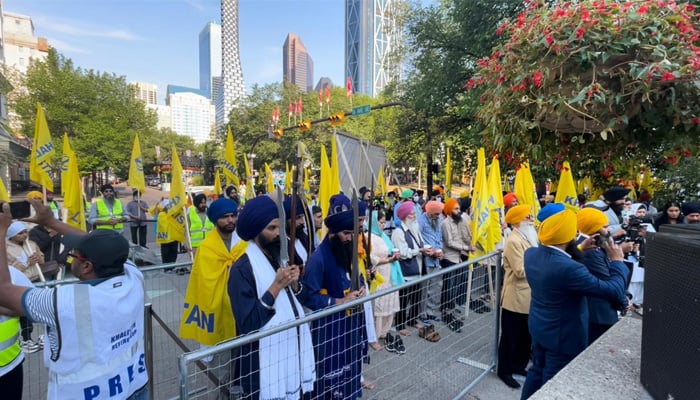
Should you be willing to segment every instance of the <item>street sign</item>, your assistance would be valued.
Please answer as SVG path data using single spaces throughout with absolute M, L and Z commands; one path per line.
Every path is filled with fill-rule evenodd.
M 371 110 L 371 105 L 362 105 L 364 106 L 354 107 L 352 110 L 352 115 L 354 116 L 358 116 L 362 115 L 369 114 Z

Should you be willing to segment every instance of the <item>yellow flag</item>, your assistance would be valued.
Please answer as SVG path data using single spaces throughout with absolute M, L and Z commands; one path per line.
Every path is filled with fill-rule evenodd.
M 308 168 L 304 168 L 304 177 L 303 186 L 306 199 L 307 203 L 312 202 L 311 193 L 309 178 L 309 170 Z
M 218 196 L 222 195 L 223 192 L 222 187 L 220 175 L 218 169 L 215 172 L 214 193 Z
M 508 193 L 512 192 L 512 190 L 510 182 L 507 175 L 504 178 L 504 188 L 503 190 Z
M 477 248 L 476 256 L 485 254 L 490 251 L 489 236 L 489 232 L 491 220 L 491 209 L 490 205 L 488 183 L 486 175 L 485 156 L 484 148 L 480 148 L 477 152 L 477 166 L 476 179 L 474 189 L 474 200 L 472 204 L 472 239 Z
M 497 157 L 493 156 L 488 178 L 488 199 L 490 211 L 490 217 L 488 235 L 488 241 L 487 252 L 493 251 L 502 238 L 501 223 L 501 218 L 503 210 L 503 191 L 501 181 L 500 164 Z
M 519 204 L 526 204 L 530 206 L 532 211 L 532 215 L 537 215 L 540 208 L 533 179 L 531 173 L 529 163 L 522 163 L 516 174 L 514 186 L 515 193 Z
M 386 181 L 384 174 L 384 166 L 381 166 L 378 172 L 377 185 L 380 191 L 382 197 L 386 196 L 387 192 L 387 188 Z
M 184 176 L 182 167 L 175 147 L 173 145 L 172 152 L 172 167 L 171 171 L 172 175 L 169 199 L 171 208 L 168 210 L 168 214 L 177 222 L 170 233 L 170 237 L 181 242 L 185 242 L 185 227 L 186 223 L 185 214 L 185 207 L 187 200 L 183 178 Z
M 265 163 L 264 166 L 265 171 L 266 175 L 266 189 L 268 194 L 270 194 L 274 192 L 275 191 L 273 175 L 272 171 L 267 163 Z
M 292 195 L 292 181 L 293 173 L 289 166 L 289 162 L 285 162 L 285 186 L 284 193 L 288 195 Z
M 330 187 L 331 191 L 331 195 L 337 194 L 341 191 L 340 176 L 339 171 L 338 156 L 336 134 L 332 135 L 330 166 L 331 170 L 331 185 Z
M 244 153 L 243 157 L 244 163 L 244 171 L 246 175 L 246 183 L 245 198 L 246 200 L 251 199 L 255 196 L 253 184 L 253 178 L 250 170 L 249 163 Z
M 61 172 L 61 193 L 65 198 L 67 188 L 66 183 L 68 180 L 68 171 L 70 156 L 74 153 L 70 145 L 68 135 L 64 132 L 62 147 Z
M 9 202 L 10 200 L 9 194 L 4 183 L 4 181 L 2 177 L 0 177 L 0 201 L 3 202 Z
M 35 182 L 45 187 L 48 191 L 53 191 L 53 181 L 50 175 L 52 170 L 51 163 L 54 153 L 54 149 L 47 123 L 41 105 L 37 102 L 37 110 L 33 142 L 30 163 L 30 180 Z
M 145 193 L 145 181 L 143 169 L 143 162 L 138 135 L 137 133 L 134 138 L 129 170 L 128 181 L 129 186 L 138 189 L 140 193 Z
M 579 211 L 577 193 L 573 178 L 571 167 L 568 161 L 563 162 L 558 186 L 556 190 L 555 203 L 562 203 L 569 209 L 575 212 Z
M 228 183 L 233 183 L 237 187 L 240 183 L 239 179 L 237 176 L 237 168 L 238 166 L 235 154 L 235 147 L 231 132 L 230 125 L 228 128 L 227 139 L 225 147 L 225 150 L 223 166 L 223 171 Z
M 79 173 L 77 158 L 70 145 L 67 135 L 64 135 L 63 144 L 63 158 L 67 157 L 66 172 L 62 174 L 62 180 L 61 184 L 64 194 L 64 207 L 67 211 L 66 223 L 75 228 L 86 231 L 86 218 Z
M 334 193 L 331 192 L 331 170 L 325 146 L 321 144 L 320 169 L 320 180 L 318 196 L 318 205 L 321 206 L 323 219 L 327 216 L 330 198 Z
M 450 150 L 448 147 L 446 151 L 445 172 L 445 191 L 446 197 L 451 197 L 452 173 L 452 166 Z

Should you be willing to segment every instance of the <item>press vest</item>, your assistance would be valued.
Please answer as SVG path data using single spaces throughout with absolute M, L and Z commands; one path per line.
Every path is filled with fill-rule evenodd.
M 126 399 L 147 383 L 148 377 L 145 363 L 144 342 L 144 286 L 142 273 L 130 264 L 124 264 L 124 275 L 110 278 L 96 285 L 76 284 L 59 287 L 53 294 L 58 323 L 59 351 L 53 355 L 48 345 L 44 351 L 44 361 L 49 370 L 47 399 L 82 399 L 86 400 L 107 399 Z
M 18 317 L 11 317 L 2 315 L 4 316 L 0 316 L 0 367 L 3 367 L 9 364 L 17 358 L 21 353 L 20 343 L 19 339 L 20 335 L 20 325 Z
M 214 224 L 210 221 L 208 217 L 205 217 L 205 222 L 203 224 L 195 206 L 191 206 L 188 211 L 189 215 L 190 225 L 190 236 L 191 246 L 194 248 L 198 248 L 208 233 L 214 228 Z
M 99 199 L 94 203 L 97 208 L 97 220 L 102 221 L 107 221 L 115 217 L 120 218 L 123 216 L 123 210 L 121 202 L 119 199 L 115 199 L 113 206 L 112 211 L 109 210 L 103 199 Z M 106 229 L 123 230 L 123 223 L 118 223 L 113 226 L 109 225 L 96 225 L 96 229 Z
M 48 203 L 49 207 L 54 215 L 55 220 L 56 219 L 60 219 L 60 213 L 59 215 L 60 208 L 55 200 L 53 200 Z

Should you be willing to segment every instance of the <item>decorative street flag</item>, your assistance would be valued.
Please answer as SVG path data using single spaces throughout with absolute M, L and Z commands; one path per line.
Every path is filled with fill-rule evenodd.
M 52 168 L 51 163 L 54 153 L 54 149 L 50 134 L 43 110 L 40 104 L 37 102 L 37 110 L 33 142 L 30 163 L 30 180 L 35 182 L 43 186 L 49 191 L 53 191 L 53 181 L 50 175 Z
M 351 108 L 352 106 L 352 100 L 353 94 L 352 81 L 350 77 L 347 77 L 346 82 L 346 95 L 350 102 Z

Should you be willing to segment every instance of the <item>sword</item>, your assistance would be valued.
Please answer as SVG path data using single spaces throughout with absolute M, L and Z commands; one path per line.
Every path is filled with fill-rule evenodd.
M 353 253 L 351 269 L 351 291 L 356 291 L 360 289 L 359 273 L 358 252 L 359 224 L 359 212 L 357 192 L 354 188 L 353 190 L 352 197 L 353 219 L 353 232 L 352 243 Z
M 367 277 L 371 282 L 375 277 L 375 273 L 371 271 L 372 267 L 370 254 L 371 252 L 371 246 L 372 224 L 372 215 L 374 196 L 374 176 L 372 175 L 371 181 L 370 192 L 371 194 L 368 206 L 369 213 L 368 220 L 368 231 L 366 235 L 366 242 L 364 243 L 365 251 Z
M 277 205 L 279 225 L 280 250 L 279 259 L 279 268 L 286 268 L 289 261 L 288 245 L 288 241 L 286 233 L 286 217 L 283 204 L 284 198 L 282 190 L 279 185 L 277 188 L 277 194 L 278 198 Z

